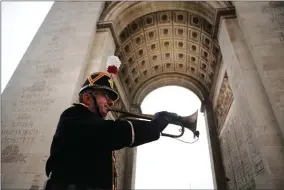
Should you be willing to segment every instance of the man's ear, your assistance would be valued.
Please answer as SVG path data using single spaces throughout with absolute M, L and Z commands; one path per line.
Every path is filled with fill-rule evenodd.
M 89 105 L 90 104 L 91 104 L 92 99 L 90 94 L 86 93 L 85 92 L 82 96 L 83 101 L 84 103 Z

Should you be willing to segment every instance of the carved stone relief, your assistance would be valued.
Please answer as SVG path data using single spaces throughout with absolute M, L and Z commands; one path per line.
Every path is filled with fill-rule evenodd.
M 217 103 L 215 108 L 215 112 L 217 120 L 217 130 L 219 134 L 220 132 L 223 124 L 231 105 L 234 98 L 233 95 L 232 90 L 230 86 L 227 73 L 225 72 L 219 92 L 217 100 Z
M 26 156 L 21 153 L 20 154 L 19 146 L 17 145 L 12 145 L 14 144 L 10 145 L 9 145 L 4 148 L 1 153 L 1 162 L 4 163 L 8 163 L 21 162 L 25 162 Z

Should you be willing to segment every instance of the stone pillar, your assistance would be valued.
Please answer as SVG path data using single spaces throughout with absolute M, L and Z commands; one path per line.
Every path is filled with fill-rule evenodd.
M 96 39 L 93 43 L 93 47 L 91 51 L 91 56 L 86 69 L 86 76 L 87 76 L 92 73 L 95 72 L 101 71 L 106 72 L 106 66 L 107 58 L 112 55 L 114 55 L 115 49 L 115 44 L 111 32 L 109 28 L 105 28 L 107 29 L 101 29 L 97 30 L 96 35 Z
M 83 84 L 83 81 L 86 80 L 89 75 L 95 72 L 100 72 L 98 71 L 106 72 L 106 66 L 107 58 L 112 55 L 114 55 L 116 48 L 113 36 L 110 28 L 99 28 L 101 29 L 97 29 L 96 34 L 95 33 L 96 38 L 93 42 L 90 56 L 86 62 L 87 62 L 84 74 L 84 76 L 81 83 Z M 118 77 L 113 75 L 113 79 L 115 84 L 116 89 L 118 92 L 123 103 L 126 107 L 127 108 L 129 108 L 129 102 L 127 98 L 123 89 L 123 87 Z M 77 96 L 74 96 L 74 102 L 78 101 L 78 100 Z M 78 86 L 77 90 L 78 92 L 81 87 L 82 86 Z M 111 119 L 115 119 L 114 118 L 111 114 L 110 117 Z
M 49 155 L 50 147 L 53 135 L 55 131 L 59 117 L 63 110 L 70 106 L 75 95 L 77 96 L 76 88 L 81 83 L 84 69 L 85 61 L 89 56 L 91 44 L 95 39 L 96 24 L 103 8 L 104 2 L 55 2 L 31 43 L 28 49 L 14 73 L 6 88 L 2 94 L 2 135 L 1 143 L 2 147 L 1 158 L 2 167 L 1 172 L 2 181 L 1 182 L 2 189 L 24 189 L 37 188 L 41 189 L 46 179 L 45 172 L 45 168 L 46 160 Z
M 93 42 L 92 45 L 90 56 L 87 61 L 84 76 L 82 83 L 86 80 L 89 75 L 95 72 L 100 72 L 98 71 L 106 72 L 106 66 L 107 58 L 112 55 L 114 55 L 115 50 L 115 46 L 113 38 L 111 33 L 109 29 L 98 29 L 95 34 L 96 38 Z M 106 119 L 114 119 L 114 117 L 111 112 L 109 113 Z M 74 102 L 77 102 L 78 100 L 77 96 L 74 97 Z M 81 87 L 82 86 L 78 86 L 78 92 Z
M 124 183 L 124 189 L 128 190 L 136 188 L 135 187 L 136 169 L 137 147 L 133 148 L 126 148 L 126 155 L 125 166 Z M 133 113 L 141 114 L 141 112 L 140 105 L 132 105 L 130 109 L 130 112 Z
M 86 80 L 88 76 L 92 73 L 101 71 L 102 72 L 106 72 L 106 66 L 107 58 L 115 53 L 116 48 L 113 36 L 110 28 L 101 28 L 97 30 L 95 34 L 96 38 L 93 42 L 90 55 L 87 61 L 83 80 Z M 116 166 L 118 177 L 118 181 L 117 188 L 122 190 L 124 183 L 124 177 L 126 153 L 126 149 L 121 149 L 123 150 L 116 151 Z M 128 110 L 129 104 L 126 96 L 122 86 L 118 77 L 113 75 L 114 84 L 115 82 L 115 87 L 119 94 L 121 100 Z M 114 114 L 110 111 L 106 118 L 112 120 L 116 119 Z M 74 102 L 78 101 L 78 97 L 74 97 Z M 82 87 L 79 85 L 77 91 Z M 128 152 L 133 152 L 129 151 Z
M 214 185 L 214 189 L 222 190 L 226 190 L 227 189 L 226 184 L 226 177 L 224 173 L 224 168 L 222 162 L 222 158 L 220 148 L 220 142 L 219 142 L 217 130 L 213 106 L 211 101 L 207 99 L 202 103 L 202 107 L 204 108 L 205 119 L 206 119 L 205 123 L 207 124 L 207 133 L 209 144 L 209 149 L 211 157 L 212 174 L 213 178 Z
M 238 105 L 241 109 L 243 114 L 249 119 L 251 127 L 253 129 L 251 138 L 255 139 L 257 149 L 260 153 L 260 161 L 257 167 L 263 167 L 263 172 L 258 173 L 254 172 L 256 185 L 256 188 L 271 189 L 281 189 L 284 185 L 284 143 L 282 134 L 279 126 L 277 122 L 266 92 L 251 54 L 249 48 L 246 43 L 241 29 L 239 26 L 237 19 L 222 19 L 221 24 L 220 31 L 218 39 L 223 57 L 224 67 L 225 67 L 229 77 L 229 81 L 233 92 L 234 98 Z M 253 161 L 253 158 L 251 153 L 251 158 Z
M 275 115 L 284 136 L 284 63 L 283 65 L 284 56 L 284 2 L 279 1 L 247 2 L 238 2 L 233 2 L 235 5 L 239 24 L 242 30 L 248 46 L 248 50 L 251 54 L 264 87 Z

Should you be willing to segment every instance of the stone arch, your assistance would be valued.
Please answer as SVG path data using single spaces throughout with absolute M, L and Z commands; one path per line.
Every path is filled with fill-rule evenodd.
M 117 50 L 116 54 L 119 55 L 119 48 L 125 47 L 119 38 L 123 30 L 130 24 L 149 15 L 158 15 L 163 11 L 179 17 L 176 12 L 185 12 L 190 15 L 194 14 L 213 26 L 211 33 L 207 35 L 215 42 L 219 41 L 223 57 L 216 60 L 217 67 L 213 76 L 212 88 L 206 89 L 206 83 L 200 86 L 195 83 L 195 78 L 188 75 L 176 63 L 177 68 L 160 73 L 155 73 L 155 63 L 150 70 L 152 75 L 141 82 L 130 94 L 129 89 L 124 83 L 124 76 L 114 77 L 117 89 L 124 99 L 117 105 L 121 108 L 129 110 L 140 111 L 138 105 L 128 105 L 132 99 L 143 99 L 142 94 L 148 92 L 147 90 L 164 84 L 154 81 L 163 75 L 165 81 L 175 75 L 188 77 L 183 80 L 192 83 L 187 87 L 195 86 L 201 93 L 204 86 L 206 92 L 202 103 L 209 130 L 212 161 L 215 173 L 215 180 L 217 189 L 273 189 L 284 186 L 284 172 L 283 136 L 279 133 L 284 132 L 283 117 L 283 102 L 281 98 L 282 92 L 277 91 L 283 87 L 279 82 L 283 78 L 279 73 L 283 67 L 282 50 L 283 38 L 279 32 L 280 16 L 283 9 L 283 3 L 256 2 L 233 2 L 234 6 L 229 2 L 105 2 L 92 2 L 77 2 L 67 3 L 55 2 L 37 34 L 25 54 L 3 93 L 3 102 L 2 107 L 4 118 L 2 124 L 9 130 L 14 122 L 28 119 L 31 126 L 44 133 L 44 137 L 39 133 L 29 142 L 10 133 L 5 135 L 6 141 L 1 144 L 8 146 L 9 142 L 15 142 L 19 147 L 20 155 L 29 155 L 25 162 L 17 163 L 23 159 L 13 159 L 11 163 L 3 162 L 4 166 L 2 185 L 5 189 L 18 188 L 32 184 L 41 184 L 45 178 L 39 177 L 44 174 L 42 164 L 47 158 L 46 144 L 53 137 L 50 131 L 55 129 L 59 113 L 77 99 L 77 93 L 88 74 L 103 69 L 106 58 Z M 130 163 L 134 153 L 126 151 L 128 155 L 117 160 L 126 161 L 131 165 L 118 177 L 125 179 L 126 184 L 123 189 L 132 189 L 133 164 Z M 30 91 L 31 85 L 43 77 L 53 80 L 41 95 Z M 56 72 L 44 72 L 46 68 L 65 70 L 60 75 Z M 34 180 L 26 175 L 34 175 L 34 170 L 39 171 Z M 54 51 L 54 47 L 59 44 L 64 45 L 58 51 Z M 156 85 L 146 85 L 152 78 Z M 167 64 L 161 61 L 159 65 L 167 68 Z M 28 117 L 22 117 L 24 112 L 28 112 Z M 44 118 L 48 118 L 47 122 L 41 123 Z M 53 102 L 46 103 L 42 98 Z M 176 79 L 172 84 L 181 82 Z M 224 77 L 224 73 L 228 73 L 228 78 Z M 218 101 L 225 97 L 227 101 Z M 218 108 L 218 104 L 226 105 Z M 238 14 L 236 19 L 235 7 Z M 215 121 L 219 114 L 219 121 Z M 22 172 L 18 172 L 19 165 Z M 198 34 L 203 34 L 201 29 Z M 43 36 L 49 33 L 49 37 Z M 223 64 L 218 63 L 222 59 Z M 229 103 L 233 97 L 233 103 Z M 18 84 L 19 79 L 23 82 Z M 14 168 L 11 172 L 10 166 Z M 140 49 L 136 49 L 138 54 Z M 202 80 L 197 80 L 202 84 Z
M 137 90 L 148 80 L 163 73 L 167 73 L 169 79 L 172 73 L 184 75 L 189 75 L 189 79 L 197 79 L 200 83 L 199 88 L 204 88 L 200 91 L 204 91 L 208 95 L 214 84 L 214 77 L 217 76 L 220 57 L 219 45 L 216 39 L 216 27 L 222 11 L 229 10 L 234 6 L 229 2 L 219 2 L 107 2 L 100 18 L 98 25 L 98 29 L 108 27 L 111 29 L 116 45 L 116 50 L 115 54 L 122 60 L 121 72 L 119 78 L 124 89 L 126 96 L 133 102 L 133 97 Z M 164 18 L 163 13 L 168 14 L 168 18 L 171 23 L 164 24 L 163 27 L 158 26 Z M 146 24 L 152 19 L 156 24 L 156 30 L 151 31 L 147 30 L 152 26 Z M 167 41 L 158 33 L 169 34 L 173 40 Z M 151 43 L 147 36 L 152 36 L 155 38 L 157 43 Z M 139 32 L 133 31 L 134 28 L 142 29 L 142 33 L 139 37 Z M 150 55 L 152 50 L 158 50 L 156 55 Z M 142 43 L 146 41 L 143 47 L 134 43 Z M 165 53 L 167 47 L 173 48 Z M 185 51 L 193 51 L 189 53 Z
M 184 87 L 190 90 L 198 96 L 202 103 L 202 111 L 206 110 L 209 111 L 206 115 L 210 131 L 211 146 L 217 153 L 211 155 L 211 160 L 213 165 L 218 189 L 224 187 L 224 175 L 218 147 L 218 139 L 214 131 L 215 126 L 214 115 L 211 110 L 212 104 L 209 97 L 214 91 L 216 79 L 219 71 L 221 59 L 221 54 L 217 38 L 218 29 L 220 17 L 225 14 L 234 14 L 234 9 L 231 3 L 227 2 L 110 2 L 107 3 L 98 23 L 98 29 L 109 28 L 113 35 L 116 47 L 115 53 L 120 59 L 122 63 L 118 77 L 119 84 L 122 88 L 130 106 L 130 111 L 141 112 L 140 106 L 144 98 L 153 90 L 157 88 L 169 85 L 175 85 Z M 135 167 L 135 152 L 129 153 L 127 153 L 132 156 L 127 157 L 127 163 L 124 181 L 124 188 L 133 188 L 134 173 Z
M 202 111 L 204 111 L 209 95 L 213 92 L 220 65 L 221 58 L 221 54 L 217 38 L 218 28 L 220 17 L 224 14 L 234 14 L 234 9 L 231 3 L 227 2 L 109 2 L 106 5 L 98 23 L 98 29 L 109 28 L 112 33 L 116 47 L 115 53 L 120 59 L 122 64 L 117 78 L 125 96 L 130 106 L 129 110 L 137 113 L 141 112 L 140 106 L 144 98 L 153 90 L 160 87 L 170 85 L 175 85 L 184 87 L 190 90 L 198 96 L 202 103 Z M 124 188 L 133 188 L 135 164 L 135 151 L 127 157 Z M 222 171 L 221 161 L 217 154 L 212 154 L 211 158 L 214 168 L 218 168 L 214 171 L 218 182 L 217 188 L 224 188 L 224 175 Z M 214 115 L 210 119 L 209 128 L 214 128 Z M 218 141 L 211 137 L 210 135 L 212 148 Z M 218 152 L 218 147 L 213 150 Z M 209 101 L 208 105 L 212 105 Z
M 132 104 L 139 105 L 143 102 L 144 98 L 151 92 L 156 89 L 165 86 L 174 85 L 183 87 L 193 92 L 202 102 L 207 95 L 205 90 L 201 91 L 199 87 L 198 81 L 189 79 L 189 77 L 184 75 L 178 74 L 172 74 L 170 78 L 165 75 L 161 75 L 154 77 L 150 79 L 145 83 L 141 87 L 136 93 L 134 96 Z
M 189 11 L 200 16 L 202 15 L 208 22 L 213 23 L 215 15 L 215 10 L 218 9 L 226 8 L 233 5 L 230 2 L 226 1 L 215 2 L 211 1 L 207 2 L 192 2 L 188 1 L 182 2 L 145 2 L 147 1 L 141 2 L 126 2 L 113 2 L 106 4 L 105 8 L 101 16 L 100 20 L 104 22 L 108 21 L 112 22 L 114 26 L 117 33 L 120 34 L 123 28 L 127 27 L 127 24 L 144 15 L 149 14 L 155 12 L 171 10 Z
M 204 93 L 208 94 L 212 88 L 214 76 L 218 73 L 218 67 L 220 54 L 218 42 L 213 37 L 213 25 L 201 16 L 201 13 L 197 14 L 187 11 L 177 11 L 174 6 L 174 10 L 165 10 L 162 5 L 156 7 L 162 7 L 164 11 L 153 12 L 148 14 L 146 9 L 147 14 L 129 23 L 123 28 L 121 34 L 119 27 L 114 26 L 115 36 L 118 36 L 117 41 L 117 45 L 115 54 L 121 59 L 122 63 L 119 75 L 120 80 L 127 96 L 132 100 L 134 95 L 141 86 L 148 80 L 156 76 L 167 73 L 169 79 L 174 74 L 188 75 L 190 80 L 195 79 L 200 83 L 199 87 Z M 177 2 L 176 7 L 180 4 Z M 114 19 L 113 23 L 117 23 Z

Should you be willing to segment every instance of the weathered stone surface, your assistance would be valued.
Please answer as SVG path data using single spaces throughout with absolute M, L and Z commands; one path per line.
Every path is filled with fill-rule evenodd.
M 253 184 L 250 179 L 242 180 L 244 173 L 239 166 L 238 161 L 244 157 L 239 148 L 244 142 L 248 144 L 250 156 L 255 169 L 253 174 L 255 178 L 256 188 L 280 188 L 279 181 L 283 181 L 284 161 L 284 157 L 282 149 L 284 144 L 282 135 L 274 114 L 271 108 L 270 103 L 250 54 L 246 53 L 249 51 L 239 26 L 235 19 L 222 20 L 219 38 L 220 46 L 224 60 L 224 66 L 227 71 L 234 96 L 234 107 L 239 111 L 234 111 L 231 117 L 227 117 L 224 127 L 224 134 L 221 133 L 221 140 L 223 135 L 228 135 L 223 137 L 229 141 L 229 152 L 235 157 L 241 154 L 238 159 L 232 161 L 232 167 L 234 172 L 235 184 L 231 184 L 232 187 L 242 188 L 246 183 Z M 255 139 L 254 141 L 248 142 L 244 139 Z M 242 127 L 245 132 L 241 133 Z M 236 144 L 239 140 L 240 145 Z
M 284 58 L 284 3 L 280 1 L 268 1 L 266 2 L 234 2 L 239 22 L 252 55 L 266 92 L 267 93 L 272 107 L 277 119 L 278 123 L 284 135 L 284 103 L 283 99 L 284 93 L 284 83 L 275 81 L 282 81 L 284 77 L 284 66 L 283 62 Z
M 251 123 L 251 119 L 246 116 L 243 110 L 247 108 L 242 108 L 238 102 L 234 101 L 232 105 L 226 120 L 224 124 L 224 129 L 220 137 L 225 170 L 226 171 L 226 175 L 230 180 L 228 184 L 229 189 L 243 189 L 256 188 L 254 177 L 262 173 L 264 168 L 262 160 L 256 142 Z
M 126 154 L 126 149 L 121 149 L 123 150 L 116 151 L 116 163 L 115 163 L 117 171 L 118 178 L 117 179 L 117 189 L 123 189 L 124 185 L 125 166 Z
M 49 153 L 50 145 L 57 123 L 59 116 L 64 109 L 71 105 L 72 96 L 75 91 L 77 83 L 80 77 L 84 62 L 88 54 L 90 44 L 94 38 L 94 31 L 96 27 L 96 23 L 102 10 L 103 2 L 55 2 L 16 70 L 8 84 L 2 95 L 2 138 L 1 143 L 2 147 L 1 158 L 2 166 L 1 170 L 3 175 L 1 186 L 5 189 L 9 188 L 18 189 L 29 189 L 32 185 L 41 187 L 46 179 L 45 172 L 46 157 Z

